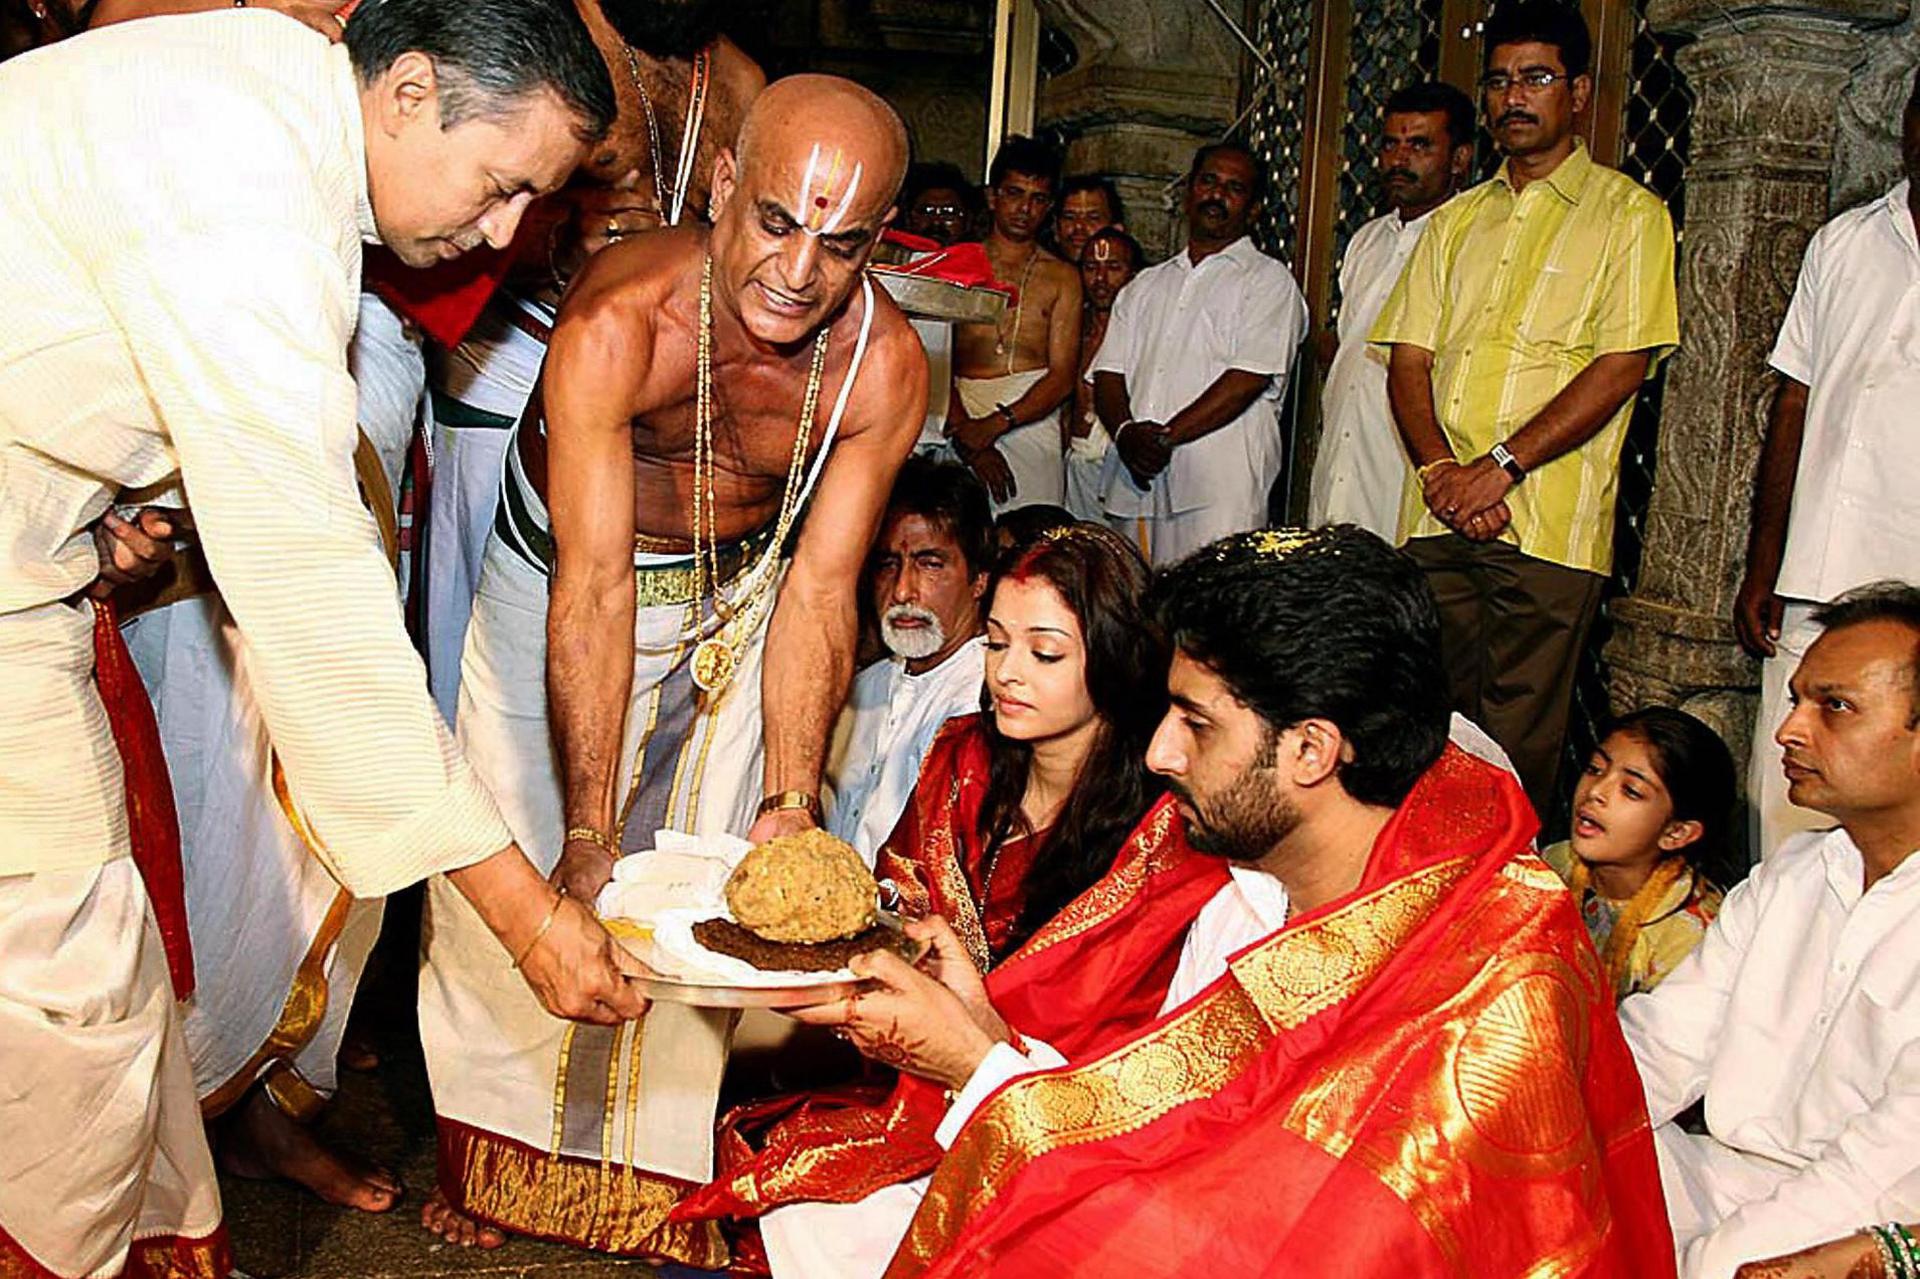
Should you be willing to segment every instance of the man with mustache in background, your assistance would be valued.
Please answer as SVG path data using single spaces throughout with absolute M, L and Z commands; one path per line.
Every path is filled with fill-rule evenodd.
M 1678 339 L 1671 222 L 1662 203 L 1637 183 L 1593 162 L 1574 125 L 1592 97 L 1591 39 L 1578 13 L 1550 0 L 1519 0 L 1487 20 L 1482 87 L 1487 120 L 1506 159 L 1494 177 L 1436 211 L 1370 338 L 1390 349 L 1388 398 L 1415 472 L 1403 499 L 1397 538 L 1426 572 L 1442 613 L 1445 654 L 1455 710 L 1485 726 L 1511 754 L 1537 810 L 1548 811 L 1554 801 L 1573 680 L 1612 560 L 1619 455 L 1637 391 Z
M 1103 479 L 1102 501 L 1111 526 L 1136 542 L 1153 566 L 1165 566 L 1221 537 L 1266 525 L 1269 493 L 1279 474 L 1284 448 L 1277 412 L 1309 315 L 1288 266 L 1260 252 L 1248 234 L 1266 195 L 1266 174 L 1258 159 L 1237 142 L 1219 142 L 1198 149 L 1188 176 L 1185 209 L 1189 235 L 1185 250 L 1138 275 L 1115 300 L 1105 339 L 1090 365 L 1095 411 L 1112 440 Z
M 854 679 L 827 772 L 836 793 L 827 829 L 853 845 L 870 864 L 907 807 L 929 746 L 947 719 L 979 711 L 984 674 L 983 605 L 994 548 L 994 529 L 985 488 L 962 464 L 915 457 L 902 467 L 869 560 L 868 590 L 888 656 L 862 670 Z
M 1365 340 L 1436 210 L 1469 180 L 1473 157 L 1475 110 L 1468 95 L 1443 82 L 1424 82 L 1401 87 L 1386 102 L 1378 162 L 1379 183 L 1389 210 L 1360 228 L 1349 243 L 1341 261 L 1337 349 L 1328 368 L 1323 394 L 1323 426 L 1309 494 L 1308 523 L 1314 527 L 1351 521 L 1391 541 L 1396 533 L 1408 471 L 1405 449 L 1395 428 L 1388 398 L 1385 354 Z

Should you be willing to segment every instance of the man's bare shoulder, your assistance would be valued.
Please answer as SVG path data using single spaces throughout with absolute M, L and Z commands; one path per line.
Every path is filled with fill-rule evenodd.
M 697 230 L 683 229 L 652 232 L 613 244 L 593 256 L 577 275 L 561 305 L 555 332 L 613 329 L 643 333 L 651 332 L 660 309 L 675 297 L 690 296 L 697 284 L 704 238 Z
M 1035 283 L 1054 293 L 1077 288 L 1080 282 L 1078 269 L 1050 251 L 1038 250 L 1039 255 L 1035 271 Z
M 924 398 L 927 375 L 926 351 L 920 338 L 885 288 L 875 283 L 872 292 L 874 310 L 866 362 L 855 385 L 852 398 L 859 405 L 858 428 L 877 426 L 884 430 L 899 409 L 912 413 L 912 424 L 916 430 L 924 410 L 913 412 L 912 401 Z M 850 314 L 848 319 L 857 326 L 858 320 Z
M 732 115 L 735 120 L 744 115 L 746 107 L 767 85 L 767 76 L 758 63 L 729 38 L 723 35 L 714 42 L 712 64 L 716 101 L 732 108 Z

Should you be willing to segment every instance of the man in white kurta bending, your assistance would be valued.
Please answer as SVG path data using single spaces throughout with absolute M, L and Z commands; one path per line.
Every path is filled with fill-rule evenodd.
M 897 471 L 925 413 L 925 353 L 902 314 L 863 274 L 906 167 L 905 127 L 879 98 L 843 79 L 797 75 L 764 90 L 713 175 L 714 228 L 661 230 L 600 250 L 577 276 L 559 316 L 536 395 L 509 451 L 501 511 L 488 545 L 464 657 L 456 731 L 524 847 L 581 901 L 606 885 L 617 853 L 652 849 L 659 828 L 766 839 L 816 823 L 825 743 L 853 670 L 859 572 Z M 711 1233 L 663 1223 L 682 1188 L 708 1175 L 714 1110 L 730 1020 L 715 1010 L 660 1004 L 642 1024 L 608 1030 L 568 1027 L 506 981 L 471 906 L 443 879 L 430 885 L 420 1024 L 441 1132 L 440 1191 L 422 1214 L 425 1226 L 458 1243 L 496 1246 L 512 1230 L 610 1251 L 712 1265 L 725 1259 Z
M 1397 89 L 1385 105 L 1377 172 L 1391 209 L 1354 232 L 1341 263 L 1337 348 L 1327 372 L 1323 396 L 1322 430 L 1308 497 L 1308 524 L 1355 523 L 1389 540 L 1395 537 L 1410 467 L 1389 406 L 1386 356 L 1366 340 L 1434 211 L 1468 181 L 1473 157 L 1475 114 L 1472 100 L 1451 85 L 1430 81 Z
M 255 689 L 296 804 L 334 873 L 356 894 L 377 896 L 435 871 L 451 871 L 542 1000 L 557 1012 L 614 1020 L 641 1011 L 597 922 L 541 881 L 440 724 L 402 625 L 392 573 L 354 482 L 355 396 L 346 361 L 363 241 L 381 240 L 420 263 L 507 238 L 530 200 L 560 183 L 612 117 L 611 85 L 585 30 L 564 0 L 381 0 L 343 48 L 277 15 L 228 10 L 93 32 L 0 66 L 0 262 L 10 309 L 0 332 L 0 830 L 0 1252 L 0 1268 L 69 1276 L 116 1274 L 129 1265 L 225 1273 L 218 1198 L 152 912 L 132 860 L 120 762 L 94 678 L 91 610 L 76 595 L 96 573 L 91 529 L 119 490 L 183 480 L 210 569 L 251 648 Z
M 1188 245 L 1167 261 L 1140 273 L 1116 300 L 1106 337 L 1091 366 L 1095 409 L 1113 442 L 1106 463 L 1103 500 L 1110 525 L 1139 544 L 1154 566 L 1166 565 L 1223 536 L 1265 526 L 1270 490 L 1278 477 L 1285 452 L 1277 412 L 1308 318 L 1304 300 L 1287 267 L 1259 250 L 1247 234 L 1265 196 L 1266 176 L 1258 159 L 1237 143 L 1217 143 L 1198 150 L 1186 186 Z
M 1860 589 L 1815 611 L 1812 621 L 1822 629 L 1791 678 L 1792 709 L 1777 733 L 1790 800 L 1838 822 L 1838 829 L 1794 835 L 1730 894 L 1699 946 L 1657 989 L 1625 1000 L 1620 1015 L 1644 1085 L 1660 1151 L 1661 1173 L 1683 1279 L 1728 1279 L 1742 1262 L 1779 1256 L 1880 1222 L 1920 1218 L 1920 1034 L 1912 1010 L 1920 1005 L 1920 802 L 1920 589 L 1889 581 Z M 1708 1133 L 1691 1135 L 1671 1121 L 1704 1097 Z
M 985 490 L 963 466 L 916 457 L 908 460 L 898 477 L 869 563 L 871 600 L 889 656 L 862 670 L 853 681 L 827 770 L 835 792 L 828 830 L 852 844 L 871 864 L 906 809 L 928 748 L 948 718 L 979 712 L 984 674 L 983 605 L 995 538 Z

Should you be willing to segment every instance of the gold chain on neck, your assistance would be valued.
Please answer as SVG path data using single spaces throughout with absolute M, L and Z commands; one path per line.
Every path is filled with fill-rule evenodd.
M 772 598 L 779 573 L 764 561 L 746 572 L 750 582 L 741 597 L 729 603 L 721 599 L 713 431 L 714 411 L 712 381 L 712 259 L 704 255 L 700 285 L 697 345 L 692 530 L 696 616 L 709 592 L 713 592 L 717 630 L 694 649 L 690 671 L 695 684 L 706 693 L 718 693 L 728 685 L 738 667 L 740 654 L 757 629 Z M 763 554 L 776 564 L 800 507 L 807 449 L 816 416 L 828 345 L 829 323 L 817 335 L 785 485 L 771 541 Z

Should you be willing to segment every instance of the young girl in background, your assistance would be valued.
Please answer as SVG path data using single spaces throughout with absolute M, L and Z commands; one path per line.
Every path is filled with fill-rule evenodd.
M 1652 988 L 1693 949 L 1716 914 L 1724 894 L 1704 873 L 1723 849 L 1734 797 L 1734 770 L 1729 750 L 1713 730 L 1693 715 L 1656 706 L 1632 713 L 1610 723 L 1577 785 L 1571 839 L 1545 849 L 1543 855 L 1569 885 L 1617 999 Z

